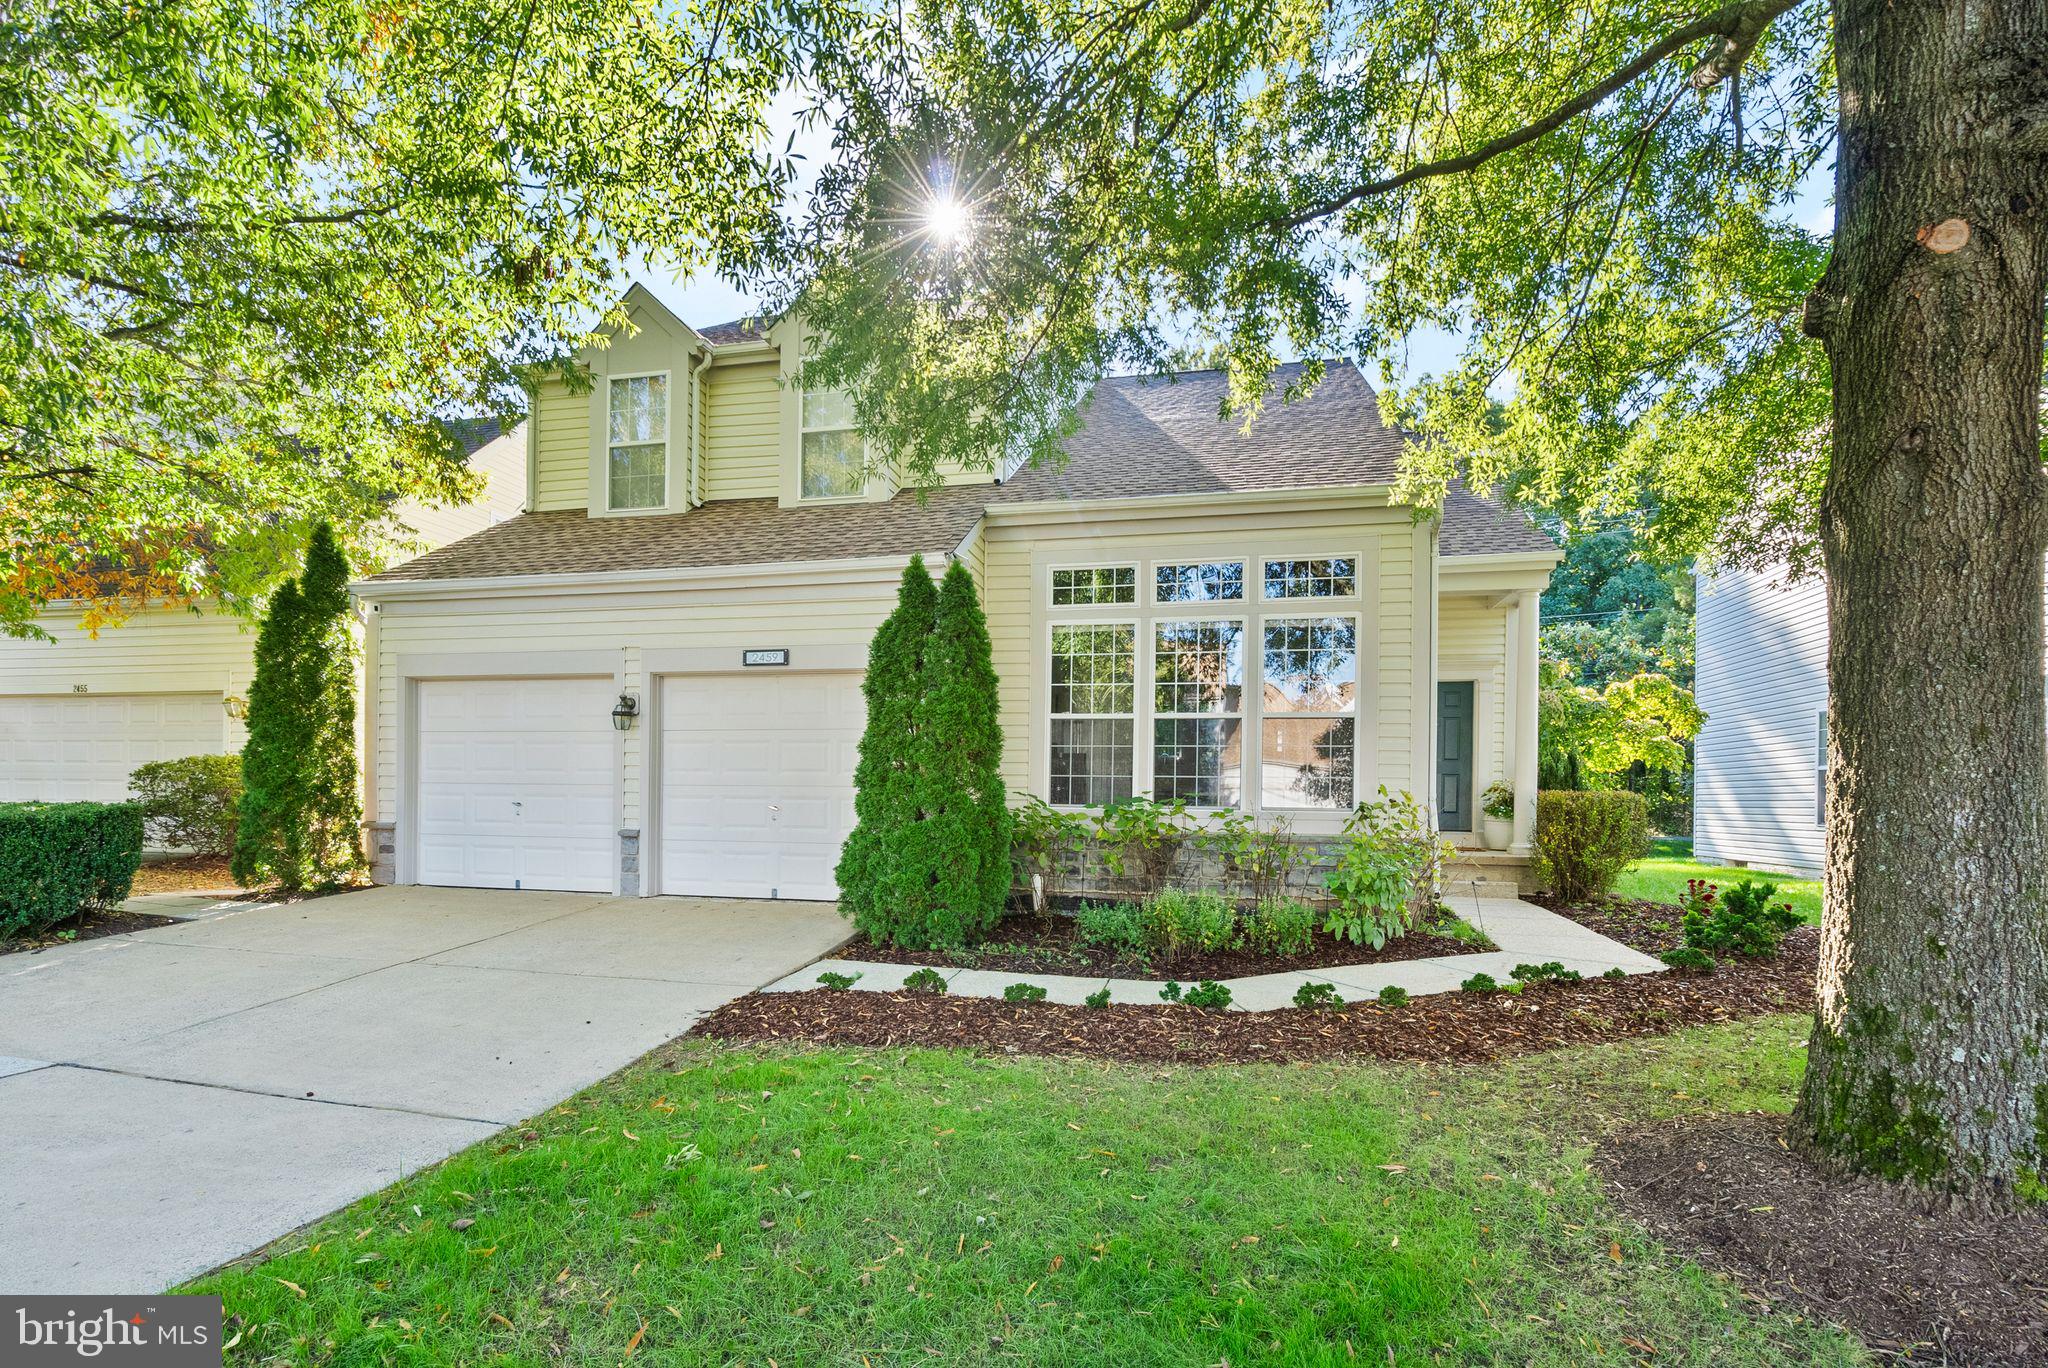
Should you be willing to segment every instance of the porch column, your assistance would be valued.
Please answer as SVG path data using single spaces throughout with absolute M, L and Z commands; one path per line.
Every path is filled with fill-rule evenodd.
M 1538 705 L 1540 681 L 1539 623 L 1540 599 L 1538 591 L 1526 590 L 1517 597 L 1511 643 L 1512 715 L 1513 750 L 1511 764 L 1516 802 L 1512 847 L 1525 854 L 1532 840 L 1538 785 Z

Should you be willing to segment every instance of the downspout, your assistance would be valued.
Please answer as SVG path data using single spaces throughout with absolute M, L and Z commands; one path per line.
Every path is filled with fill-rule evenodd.
M 690 507 L 700 506 L 703 501 L 702 449 L 701 429 L 702 425 L 701 408 L 703 389 L 701 377 L 712 360 L 712 352 L 709 346 L 701 343 L 702 349 L 699 358 L 690 367 L 690 427 L 688 445 L 688 483 L 687 502 Z

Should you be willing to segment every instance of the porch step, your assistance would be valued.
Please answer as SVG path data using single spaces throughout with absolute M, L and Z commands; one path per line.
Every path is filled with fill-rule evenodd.
M 1496 876 L 1465 877 L 1453 870 L 1446 877 L 1444 883 L 1444 898 L 1453 901 L 1463 898 L 1501 898 L 1512 899 L 1520 896 L 1519 885 L 1511 879 L 1503 880 Z

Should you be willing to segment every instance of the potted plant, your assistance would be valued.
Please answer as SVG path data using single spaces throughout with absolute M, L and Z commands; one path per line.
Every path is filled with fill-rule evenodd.
M 1515 799 L 1513 788 L 1506 781 L 1496 781 L 1487 787 L 1481 795 L 1482 837 L 1484 845 L 1491 850 L 1505 850 L 1512 842 Z

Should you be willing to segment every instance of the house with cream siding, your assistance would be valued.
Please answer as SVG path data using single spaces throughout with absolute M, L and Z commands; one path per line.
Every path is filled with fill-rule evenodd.
M 0 801 L 115 801 L 128 797 L 127 776 L 143 762 L 240 750 L 244 735 L 240 712 L 253 672 L 254 624 L 238 615 L 205 607 L 148 606 L 90 632 L 82 605 L 57 603 L 38 619 L 51 641 L 0 638 Z M 505 432 L 494 425 L 472 427 L 463 435 L 471 466 L 486 478 L 484 491 L 470 504 L 442 507 L 407 499 L 393 506 L 384 533 L 387 563 L 463 537 L 523 510 L 526 503 L 527 445 L 524 425 Z
M 1103 381 L 1058 464 L 1009 474 L 950 471 L 938 489 L 905 488 L 885 454 L 867 450 L 841 397 L 795 384 L 805 343 L 799 320 L 692 328 L 637 286 L 626 298 L 632 326 L 582 356 L 592 384 L 542 388 L 530 424 L 527 512 L 353 586 L 367 626 L 366 811 L 375 878 L 403 883 L 769 898 L 832 899 L 838 850 L 853 824 L 852 775 L 865 712 L 859 685 L 869 646 L 910 556 L 966 563 L 981 590 L 1000 679 L 1005 778 L 1013 793 L 1074 807 L 1145 794 L 1290 819 L 1298 832 L 1327 835 L 1380 786 L 1429 796 L 1447 833 L 1470 844 L 1479 790 L 1505 779 L 1521 797 L 1514 844 L 1525 853 L 1536 788 L 1537 600 L 1560 553 L 1520 515 L 1459 489 L 1439 516 L 1419 517 L 1391 497 L 1402 443 L 1356 368 L 1336 364 L 1310 398 L 1271 406 L 1249 430 L 1219 417 L 1220 374 Z

